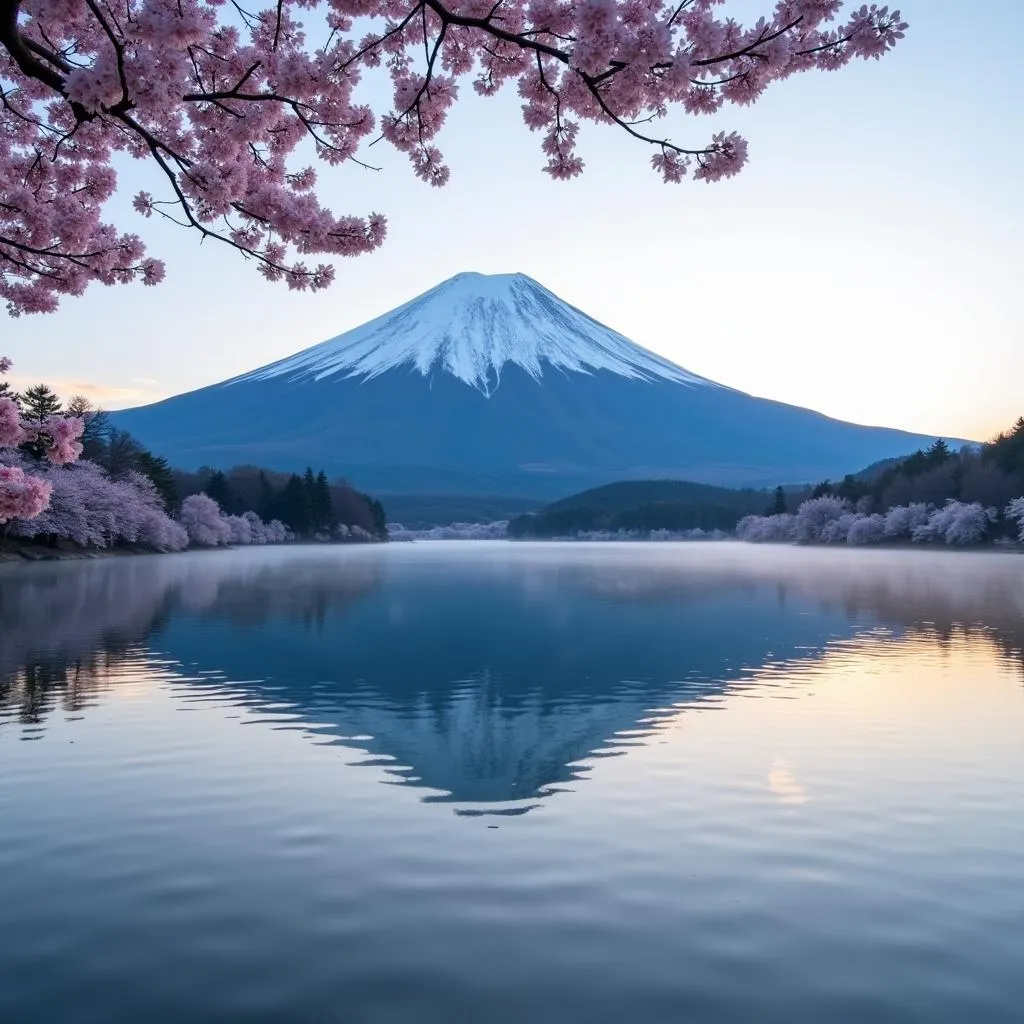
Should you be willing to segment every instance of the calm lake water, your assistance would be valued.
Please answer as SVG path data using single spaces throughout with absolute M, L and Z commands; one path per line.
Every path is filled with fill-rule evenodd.
M 441 543 L 368 548 L 285 548 L 0 568 L 0 1018 L 5 1024 L 217 1021 L 591 1023 L 1021 1022 L 1024 994 L 1024 558 L 988 554 L 770 549 L 728 544 L 521 545 Z

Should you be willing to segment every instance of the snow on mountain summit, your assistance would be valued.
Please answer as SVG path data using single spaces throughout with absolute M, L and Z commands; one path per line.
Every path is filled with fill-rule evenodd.
M 539 381 L 545 364 L 562 371 L 582 373 L 604 370 L 630 379 L 671 381 L 692 385 L 712 384 L 638 345 L 566 303 L 524 274 L 491 275 L 464 273 L 455 276 L 392 311 L 325 342 L 236 379 L 232 383 L 281 377 L 318 380 L 334 376 L 372 378 L 390 370 L 406 366 L 426 376 L 435 371 L 445 371 L 488 396 L 499 386 L 504 365 L 514 363 Z

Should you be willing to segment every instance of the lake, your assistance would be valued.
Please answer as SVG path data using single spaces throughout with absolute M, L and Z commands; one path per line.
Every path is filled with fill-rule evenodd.
M 288 547 L 0 567 L 0 1020 L 14 1024 L 237 1021 L 586 1024 L 1020 1022 L 1024 995 L 1024 558 L 987 553 L 769 548 L 731 544 L 575 544 L 437 543 L 370 547 Z

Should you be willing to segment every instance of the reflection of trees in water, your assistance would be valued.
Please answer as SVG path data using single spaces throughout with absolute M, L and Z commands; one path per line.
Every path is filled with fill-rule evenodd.
M 6 718 L 16 719 L 23 726 L 41 725 L 46 717 L 60 709 L 66 714 L 74 714 L 98 703 L 102 694 L 112 688 L 110 673 L 118 668 L 124 659 L 124 653 L 104 650 L 74 661 L 55 659 L 28 663 L 17 671 L 0 678 L 0 726 Z
M 250 707 L 290 703 L 300 722 L 336 735 L 372 734 L 364 749 L 394 758 L 430 786 L 484 801 L 544 791 L 544 787 L 575 777 L 570 765 L 643 719 L 660 702 L 699 700 L 736 684 L 737 666 L 705 665 L 699 687 L 688 692 L 670 657 L 655 657 L 670 633 L 688 622 L 694 644 L 710 644 L 701 628 L 716 624 L 726 646 L 751 668 L 785 643 L 805 636 L 808 613 L 848 624 L 850 634 L 865 625 L 883 625 L 929 637 L 938 646 L 983 633 L 1019 666 L 1024 648 L 1024 564 L 1011 557 L 957 553 L 772 550 L 724 545 L 685 548 L 631 545 L 627 548 L 491 549 L 484 560 L 441 546 L 427 551 L 267 550 L 27 567 L 0 575 L 0 716 L 35 724 L 60 706 L 73 711 L 96 701 L 118 668 L 138 663 L 161 630 L 186 647 L 202 633 L 196 665 L 241 681 Z M 415 628 L 388 625 L 384 605 L 346 631 L 337 619 L 382 584 L 388 566 L 387 608 L 414 605 Z M 802 639 L 804 660 L 820 657 L 824 643 Z M 302 627 L 263 635 L 257 627 L 275 621 Z M 632 691 L 623 683 L 633 670 L 649 670 Z M 744 612 L 774 611 L 754 626 Z M 327 632 L 327 642 L 316 649 L 316 634 Z M 330 646 L 342 632 L 346 646 Z M 473 622 L 458 613 L 476 609 Z M 600 626 L 587 620 L 600 611 Z
M 294 551 L 201 553 L 192 555 L 143 557 L 12 567 L 0 574 L 0 720 L 15 713 L 23 724 L 37 723 L 59 706 L 72 713 L 94 702 L 97 695 L 108 687 L 111 673 L 142 655 L 140 647 L 180 612 L 222 618 L 234 624 L 257 625 L 275 617 L 314 629 L 322 627 L 328 612 L 342 610 L 376 587 L 380 578 L 380 562 L 368 556 L 354 561 L 325 560 Z
M 1006 657 L 1024 666 L 1024 560 L 1012 554 L 906 551 L 877 552 L 787 548 L 783 551 L 759 548 L 749 557 L 732 555 L 731 546 L 720 546 L 727 556 L 718 563 L 711 559 L 679 565 L 649 563 L 610 569 L 606 566 L 577 566 L 575 576 L 581 589 L 631 603 L 669 601 L 696 603 L 718 596 L 741 593 L 764 595 L 782 607 L 813 604 L 826 613 L 839 613 L 853 621 L 870 620 L 931 636 L 937 646 L 946 647 L 964 637 L 984 636 L 995 642 Z

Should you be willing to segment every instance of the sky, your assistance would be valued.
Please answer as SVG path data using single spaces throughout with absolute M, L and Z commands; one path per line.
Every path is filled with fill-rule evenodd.
M 1024 135 L 1020 130 L 1024 80 L 998 41 L 1024 39 L 1024 1 L 907 0 L 898 4 L 911 28 L 898 48 L 880 62 L 857 62 L 837 73 L 808 73 L 772 86 L 755 106 L 698 119 L 678 112 L 667 119 L 666 135 L 684 144 L 705 142 L 718 129 L 740 130 L 750 142 L 750 163 L 736 179 L 664 185 L 649 166 L 650 150 L 611 127 L 583 125 L 580 150 L 588 169 L 572 182 L 553 182 L 543 172 L 538 137 L 523 126 L 515 93 L 480 100 L 467 85 L 439 140 L 453 173 L 448 187 L 435 190 L 415 179 L 403 156 L 374 147 L 379 173 L 353 167 L 321 171 L 320 195 L 339 213 L 383 212 L 389 219 L 388 239 L 380 251 L 338 264 L 334 287 L 311 296 L 268 283 L 233 251 L 167 225 L 141 221 L 129 210 L 130 196 L 152 180 L 140 165 L 124 166 L 111 220 L 142 235 L 169 270 L 160 288 L 93 286 L 83 297 L 66 299 L 56 314 L 0 320 L 0 352 L 13 358 L 16 385 L 45 380 L 65 395 L 82 392 L 109 409 L 134 406 L 219 381 L 343 333 L 462 271 L 527 274 L 590 315 L 691 371 L 742 390 L 850 420 L 954 437 L 986 439 L 1024 414 L 1024 258 Z M 745 19 L 771 10 L 771 0 L 727 0 L 724 10 Z

